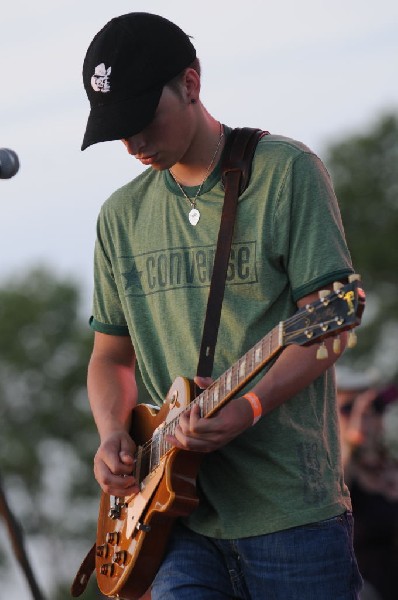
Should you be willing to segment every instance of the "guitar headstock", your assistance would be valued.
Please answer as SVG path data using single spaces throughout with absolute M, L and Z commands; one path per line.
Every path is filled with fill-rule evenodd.
M 334 283 L 333 290 L 322 290 L 319 294 L 319 299 L 312 303 L 302 308 L 284 323 L 283 340 L 283 345 L 296 344 L 306 346 L 314 343 L 318 343 L 329 337 L 338 336 L 341 332 L 353 329 L 359 325 L 365 305 L 365 294 L 361 287 L 359 275 L 350 275 L 348 284 L 344 285 L 338 282 Z M 352 338 L 350 345 L 355 345 Z M 324 358 L 321 351 L 319 358 Z

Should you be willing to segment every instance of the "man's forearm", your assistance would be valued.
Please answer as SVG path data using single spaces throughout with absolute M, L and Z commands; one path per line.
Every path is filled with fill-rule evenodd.
M 329 339 L 324 342 L 328 350 L 328 358 L 321 360 L 317 360 L 316 355 L 318 344 L 307 347 L 293 345 L 286 347 L 275 363 L 262 379 L 254 386 L 253 390 L 260 399 L 263 407 L 263 414 L 282 404 L 310 384 L 335 363 L 339 355 L 333 354 L 333 340 Z M 346 334 L 341 334 L 341 353 L 345 347 L 346 339 Z
M 89 400 L 94 418 L 101 440 L 113 432 L 123 429 L 128 430 L 130 425 L 132 412 L 137 402 L 137 389 L 135 381 L 134 370 L 131 365 L 118 364 L 108 358 L 92 356 L 89 364 L 87 385 Z

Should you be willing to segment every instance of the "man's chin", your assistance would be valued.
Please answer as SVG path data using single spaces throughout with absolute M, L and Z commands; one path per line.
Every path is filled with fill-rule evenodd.
M 155 157 L 150 157 L 152 158 L 144 159 L 139 159 L 141 163 L 145 166 L 149 166 L 156 170 L 157 171 L 163 171 L 168 169 L 173 165 L 165 164 L 167 163 L 161 161 Z

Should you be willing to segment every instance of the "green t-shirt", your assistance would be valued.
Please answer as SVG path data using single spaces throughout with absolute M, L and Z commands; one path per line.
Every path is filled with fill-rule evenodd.
M 103 333 L 131 336 L 144 382 L 154 401 L 160 405 L 176 376 L 192 378 L 195 374 L 224 195 L 218 166 L 205 182 L 197 202 L 201 217 L 195 228 L 188 221 L 189 204 L 167 171 L 158 172 L 150 168 L 112 195 L 103 206 L 99 217 L 95 259 L 95 287 L 92 328 Z M 240 198 L 228 271 L 213 372 L 217 378 L 280 321 L 295 313 L 298 299 L 353 272 L 337 204 L 328 173 L 320 160 L 304 145 L 283 137 L 268 135 L 260 140 L 255 155 L 250 185 Z M 232 538 L 263 534 L 328 518 L 350 508 L 349 493 L 344 483 L 340 456 L 333 368 L 223 448 L 205 456 L 198 476 L 199 506 L 187 520 L 188 527 L 210 536 Z M 197 188 L 186 188 L 187 194 L 194 198 Z

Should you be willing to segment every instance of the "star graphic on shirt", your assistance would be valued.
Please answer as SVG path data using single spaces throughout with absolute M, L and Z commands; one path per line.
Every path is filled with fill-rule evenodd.
M 127 291 L 134 287 L 138 288 L 142 290 L 141 280 L 142 272 L 137 269 L 135 261 L 132 261 L 131 267 L 129 271 L 123 272 L 122 274 L 126 281 L 125 284 L 125 291 Z

